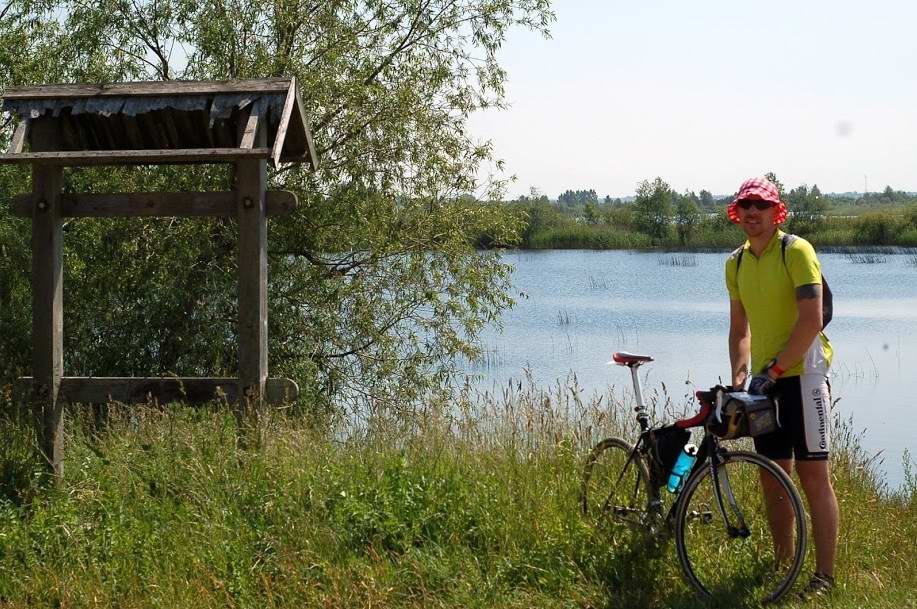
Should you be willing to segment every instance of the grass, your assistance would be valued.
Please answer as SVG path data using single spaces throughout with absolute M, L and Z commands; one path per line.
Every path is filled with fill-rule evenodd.
M 860 253 L 858 254 L 850 253 L 845 254 L 845 259 L 849 262 L 855 264 L 882 264 L 887 262 L 887 258 L 885 255 L 872 253 Z
M 108 429 L 94 433 L 89 416 L 74 410 L 68 420 L 66 478 L 57 488 L 42 481 L 25 422 L 7 414 L 0 422 L 0 607 L 590 607 L 698 607 L 680 576 L 671 545 L 654 549 L 613 545 L 579 517 L 576 504 L 580 465 L 589 446 L 608 433 L 633 435 L 631 405 L 612 390 L 601 396 L 584 396 L 573 378 L 548 389 L 515 382 L 497 393 L 471 394 L 447 407 L 429 407 L 396 416 L 383 412 L 334 419 L 319 427 L 276 411 L 267 422 L 267 445 L 259 452 L 237 447 L 233 415 L 218 409 L 115 409 Z M 903 488 L 889 489 L 877 473 L 877 463 L 863 451 L 849 421 L 837 421 L 834 469 L 843 522 L 838 561 L 840 593 L 818 607 L 915 607 L 913 592 L 917 587 L 917 475 L 909 468 Z M 676 401 L 658 387 L 647 395 L 671 412 Z
M 563 226 L 547 228 L 537 232 L 532 235 L 525 247 L 533 249 L 594 249 L 598 250 L 615 249 L 637 249 L 649 247 L 652 240 L 646 235 L 638 232 L 606 226 L 596 226 L 571 223 Z
M 657 260 L 657 264 L 661 266 L 682 267 L 696 267 L 698 263 L 696 256 L 688 254 L 671 254 L 671 255 L 659 257 Z
M 554 225 L 535 228 L 523 239 L 521 246 L 528 249 L 658 249 L 682 251 L 729 251 L 739 246 L 746 238 L 741 229 L 721 217 L 705 218 L 690 231 L 680 236 L 673 230 L 666 231 L 664 237 L 653 238 L 626 224 L 588 224 L 577 222 L 571 217 L 561 216 Z M 821 252 L 831 248 L 839 251 L 857 253 L 873 251 L 890 253 L 917 246 L 917 227 L 912 220 L 889 214 L 867 214 L 855 217 L 828 216 L 816 224 L 794 223 L 792 217 L 782 229 L 806 238 Z

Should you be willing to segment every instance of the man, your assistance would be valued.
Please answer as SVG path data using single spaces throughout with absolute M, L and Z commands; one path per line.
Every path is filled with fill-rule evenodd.
M 839 517 L 829 466 L 831 396 L 827 376 L 833 348 L 822 331 L 822 281 L 819 262 L 810 243 L 798 237 L 787 237 L 778 227 L 786 218 L 787 210 L 774 184 L 765 178 L 753 178 L 745 181 L 727 211 L 731 220 L 741 226 L 749 239 L 727 259 L 725 272 L 730 301 L 729 347 L 733 387 L 743 387 L 751 370 L 757 371 L 749 386 L 750 393 L 772 393 L 780 398 L 780 430 L 755 438 L 756 451 L 776 461 L 789 475 L 794 466 L 809 504 L 816 555 L 816 570 L 803 595 L 821 594 L 833 588 Z M 793 513 L 781 498 L 773 480 L 761 478 L 777 560 L 787 559 L 792 545 Z

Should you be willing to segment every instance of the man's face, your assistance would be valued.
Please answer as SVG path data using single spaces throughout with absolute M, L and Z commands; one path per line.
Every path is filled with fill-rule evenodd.
M 746 199 L 738 203 L 737 207 L 740 224 L 747 236 L 751 238 L 760 236 L 769 233 L 775 229 L 774 219 L 775 220 L 776 209 L 774 205 L 764 201 Z M 759 207 L 764 207 L 764 209 L 759 209 Z

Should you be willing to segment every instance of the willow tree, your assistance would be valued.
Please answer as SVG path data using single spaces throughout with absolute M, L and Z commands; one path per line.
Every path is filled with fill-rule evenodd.
M 482 164 L 498 165 L 487 142 L 477 142 L 467 130 L 467 119 L 475 110 L 503 106 L 505 75 L 495 56 L 512 26 L 546 32 L 553 17 L 546 0 L 76 0 L 0 0 L 0 88 L 54 82 L 297 77 L 323 163 L 315 173 L 296 166 L 282 167 L 270 175 L 271 187 L 296 191 L 301 204 L 294 216 L 270 223 L 270 365 L 273 372 L 299 379 L 306 401 L 328 405 L 408 403 L 449 383 L 456 354 L 473 355 L 476 334 L 510 305 L 508 269 L 496 254 L 478 252 L 470 244 L 484 234 L 497 243 L 512 242 L 520 228 L 512 217 L 490 202 L 500 195 L 501 180 L 478 181 Z M 65 370 L 74 375 L 211 374 L 235 368 L 235 224 L 224 220 L 76 220 L 65 226 Z M 4 379 L 27 372 L 29 314 L 27 222 L 9 217 L 9 198 L 29 189 L 28 174 L 5 166 L 0 172 L 0 372 Z M 223 167 L 204 168 L 82 169 L 67 171 L 64 189 L 87 191 L 205 189 L 229 182 L 233 176 Z M 0 122 L 0 145 L 6 145 L 13 126 Z

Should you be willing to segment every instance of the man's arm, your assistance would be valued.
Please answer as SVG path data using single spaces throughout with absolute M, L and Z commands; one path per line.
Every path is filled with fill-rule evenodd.
M 796 288 L 796 298 L 798 309 L 798 320 L 785 347 L 778 356 L 776 363 L 779 368 L 786 370 L 797 364 L 805 355 L 822 328 L 822 286 L 818 284 L 807 284 Z M 770 377 L 776 379 L 776 375 L 770 372 Z
M 730 300 L 730 315 L 729 350 L 732 374 L 732 387 L 738 387 L 743 386 L 748 376 L 748 368 L 750 360 L 750 353 L 751 335 L 746 313 L 740 300 Z

